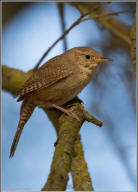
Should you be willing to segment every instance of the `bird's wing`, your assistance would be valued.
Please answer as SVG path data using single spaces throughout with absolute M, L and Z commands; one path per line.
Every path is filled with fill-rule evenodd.
M 52 61 L 54 62 L 50 63 L 52 62 L 48 63 L 48 62 L 43 65 L 38 71 L 31 76 L 19 90 L 18 92 L 17 90 L 16 96 L 20 96 L 21 97 L 27 94 L 35 91 L 40 89 L 48 87 L 52 85 L 58 81 L 67 77 L 72 74 L 73 70 L 72 72 L 71 67 L 67 66 L 63 64 Z

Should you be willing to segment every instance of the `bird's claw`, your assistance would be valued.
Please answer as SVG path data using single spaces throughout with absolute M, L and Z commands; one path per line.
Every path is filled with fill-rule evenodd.
M 67 111 L 63 113 L 59 118 L 60 121 L 62 117 L 66 114 L 71 117 L 77 120 L 77 121 L 81 121 L 80 120 L 76 114 L 71 111 L 73 110 L 65 110 Z

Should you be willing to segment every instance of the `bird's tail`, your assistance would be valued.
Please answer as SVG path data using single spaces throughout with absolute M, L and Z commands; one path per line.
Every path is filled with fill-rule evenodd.
M 36 105 L 32 103 L 31 104 L 29 100 L 25 99 L 22 104 L 21 106 L 20 115 L 20 119 L 18 125 L 17 130 L 15 134 L 14 139 L 12 143 L 12 145 L 10 151 L 10 156 L 8 156 L 12 158 L 16 149 L 17 145 L 19 141 L 19 139 L 21 135 L 23 128 L 25 124 L 28 120 L 33 112 L 36 106 Z

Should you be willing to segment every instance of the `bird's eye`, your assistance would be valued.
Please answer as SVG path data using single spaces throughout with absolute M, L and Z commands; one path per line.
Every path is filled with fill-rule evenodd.
M 86 60 L 87 59 L 90 59 L 90 55 L 85 55 Z

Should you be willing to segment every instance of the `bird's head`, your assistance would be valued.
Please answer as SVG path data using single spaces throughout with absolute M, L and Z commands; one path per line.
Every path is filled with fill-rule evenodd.
M 76 47 L 70 50 L 72 53 L 73 51 L 72 58 L 75 62 L 78 65 L 83 69 L 86 71 L 91 72 L 91 71 L 95 71 L 95 70 L 99 63 L 108 62 L 108 61 L 112 61 L 112 59 L 104 58 L 101 56 L 101 54 L 94 50 L 94 49 L 86 47 Z

